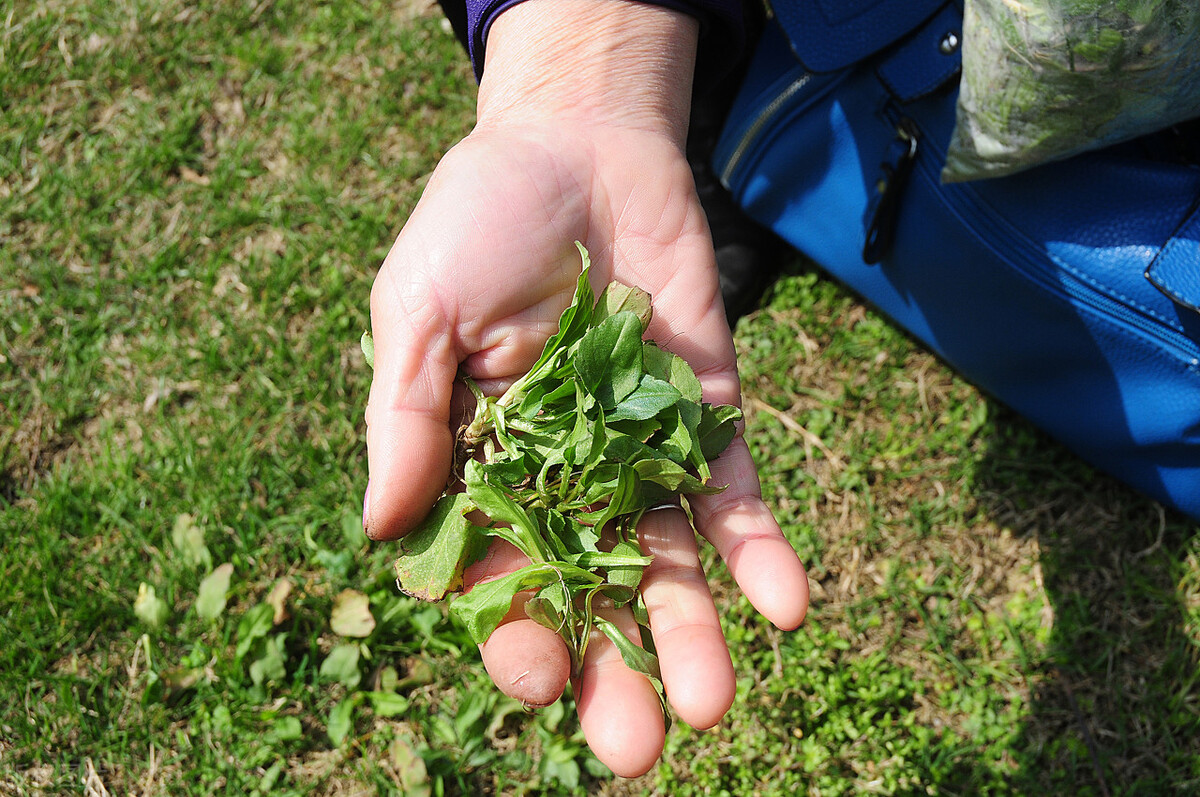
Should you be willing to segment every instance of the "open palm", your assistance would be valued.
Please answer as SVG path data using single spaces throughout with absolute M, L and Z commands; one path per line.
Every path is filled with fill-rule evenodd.
M 710 403 L 739 403 L 739 386 L 733 346 L 720 298 L 711 242 L 686 161 L 675 144 L 649 132 L 621 127 L 600 129 L 562 124 L 509 128 L 481 126 L 447 155 L 431 178 L 424 195 L 385 261 L 372 293 L 372 326 L 376 344 L 375 375 L 367 414 L 370 481 L 365 520 L 370 537 L 395 540 L 417 525 L 446 486 L 458 416 L 455 379 L 460 368 L 489 392 L 498 393 L 533 364 L 571 299 L 580 266 L 574 242 L 581 241 L 592 254 L 594 288 L 616 279 L 651 292 L 655 311 L 648 335 L 691 363 Z M 641 582 L 669 701 L 682 720 L 698 728 L 717 724 L 734 699 L 734 674 L 688 518 L 681 510 L 663 510 L 647 514 L 637 527 L 642 548 L 655 558 Z M 715 546 L 752 604 L 782 629 L 798 626 L 808 605 L 805 572 L 760 497 L 758 479 L 747 448 L 739 436 L 713 465 L 714 483 L 731 485 L 719 495 L 689 500 L 697 530 Z M 651 767 L 662 751 L 663 725 L 657 697 L 647 678 L 627 668 L 610 642 L 599 636 L 589 648 L 575 688 L 582 726 L 594 753 L 620 775 L 637 775 Z M 518 600 L 507 620 L 482 647 L 485 665 L 501 690 L 531 705 L 546 705 L 560 695 L 569 674 L 568 653 L 557 634 L 525 618 Z M 467 572 L 467 584 L 498 577 L 525 564 L 515 549 L 499 545 Z M 609 614 L 636 639 L 634 623 L 625 612 Z

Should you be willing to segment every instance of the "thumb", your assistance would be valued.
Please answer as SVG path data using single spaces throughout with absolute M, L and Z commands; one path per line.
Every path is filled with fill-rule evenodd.
M 371 293 L 372 336 L 375 342 L 374 372 L 366 413 L 369 478 L 364 510 L 364 528 L 371 539 L 394 540 L 412 529 L 421 521 L 444 490 L 451 466 L 453 443 L 449 422 L 452 391 L 458 365 L 454 347 L 453 320 L 439 301 L 437 291 L 418 279 L 413 279 L 394 248 L 376 280 Z

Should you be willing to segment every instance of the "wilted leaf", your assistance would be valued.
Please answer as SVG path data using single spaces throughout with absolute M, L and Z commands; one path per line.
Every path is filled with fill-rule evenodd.
M 282 578 L 277 580 L 265 599 L 266 604 L 272 607 L 273 611 L 272 620 L 272 625 L 278 625 L 286 620 L 290 614 L 286 605 L 286 601 L 293 587 L 292 582 L 288 579 Z
M 469 498 L 463 494 L 442 497 L 420 526 L 400 541 L 400 554 L 394 565 L 401 589 L 410 596 L 429 601 L 441 600 L 449 592 L 456 591 L 462 586 L 463 569 L 486 551 L 487 543 L 484 533 L 464 517 L 464 513 L 474 508 Z
M 203 619 L 212 620 L 218 617 L 225 609 L 227 596 L 233 572 L 233 564 L 225 563 L 216 568 L 200 583 L 195 607 L 198 614 Z
M 375 627 L 375 621 L 370 611 L 368 597 L 361 592 L 351 589 L 345 589 L 335 597 L 331 618 L 331 626 L 335 633 L 345 637 L 362 638 L 369 636 Z
M 169 615 L 169 608 L 164 600 L 157 597 L 155 587 L 141 582 L 133 607 L 135 615 L 150 628 L 157 629 L 165 622 Z

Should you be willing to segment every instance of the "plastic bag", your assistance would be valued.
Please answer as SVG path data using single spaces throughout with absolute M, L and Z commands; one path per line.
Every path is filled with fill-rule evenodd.
M 1159 130 L 1200 115 L 1200 0 L 966 0 L 963 32 L 962 75 L 955 128 L 941 179 L 953 182 L 1003 175 Z

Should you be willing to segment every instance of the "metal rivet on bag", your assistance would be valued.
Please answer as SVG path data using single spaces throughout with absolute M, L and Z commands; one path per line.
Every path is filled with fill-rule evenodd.
M 943 36 L 939 44 L 939 51 L 945 55 L 950 55 L 958 50 L 960 43 L 960 38 L 956 32 L 950 31 Z

